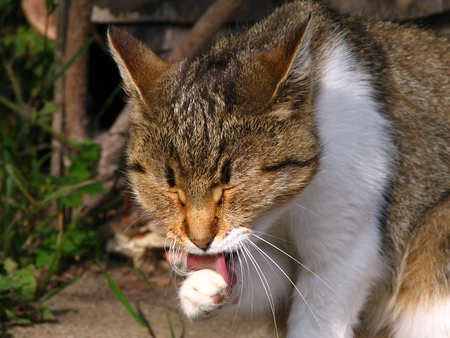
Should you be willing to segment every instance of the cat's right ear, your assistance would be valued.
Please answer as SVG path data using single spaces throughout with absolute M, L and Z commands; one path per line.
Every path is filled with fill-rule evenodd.
M 137 94 L 143 102 L 147 103 L 148 92 L 150 91 L 156 80 L 166 73 L 172 64 L 164 61 L 155 54 L 144 44 L 126 32 L 115 27 L 109 27 L 108 32 L 108 39 L 111 53 L 119 68 L 124 84 L 124 88 L 127 93 L 133 96 Z

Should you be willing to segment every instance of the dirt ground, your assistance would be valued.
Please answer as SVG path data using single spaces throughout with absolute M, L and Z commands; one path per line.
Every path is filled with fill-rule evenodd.
M 10 330 L 10 334 L 15 338 L 147 338 L 152 336 L 142 328 L 117 299 L 104 276 L 98 271 L 88 271 L 82 279 L 67 288 L 46 302 L 55 315 L 57 319 L 54 323 L 44 323 L 26 327 L 15 327 Z M 153 337 L 160 338 L 171 337 L 166 312 L 170 318 L 177 338 L 192 338 L 196 337 L 209 338 L 251 338 L 272 337 L 271 331 L 262 321 L 230 318 L 226 319 L 213 318 L 193 323 L 183 319 L 178 310 L 178 301 L 176 297 L 176 283 L 172 280 L 168 286 L 159 286 L 152 288 L 131 270 L 115 268 L 112 272 L 112 276 L 133 306 L 144 315 L 153 330 Z M 157 279 L 156 284 L 163 284 L 170 279 L 168 274 Z

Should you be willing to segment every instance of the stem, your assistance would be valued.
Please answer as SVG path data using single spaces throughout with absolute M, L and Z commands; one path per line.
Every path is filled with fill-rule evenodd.
M 46 124 L 41 121 L 33 121 L 32 117 L 27 115 L 24 109 L 20 106 L 14 103 L 3 96 L 0 96 L 0 102 L 27 120 L 30 124 L 34 124 L 38 126 L 59 140 L 72 148 L 77 151 L 81 151 L 83 149 L 67 137 L 61 133 L 56 131 Z

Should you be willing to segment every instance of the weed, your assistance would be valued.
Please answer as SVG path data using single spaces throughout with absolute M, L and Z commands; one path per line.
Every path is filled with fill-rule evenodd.
M 81 209 L 84 194 L 92 195 L 104 193 L 102 183 L 92 178 L 100 155 L 100 146 L 90 140 L 79 142 L 71 140 L 51 128 L 51 121 L 58 108 L 53 102 L 53 84 L 68 68 L 81 51 L 57 73 L 54 58 L 54 43 L 36 34 L 27 24 L 16 1 L 5 0 L 0 3 L 0 22 L 4 23 L 0 36 L 0 107 L 1 111 L 0 136 L 0 336 L 5 332 L 4 323 L 25 325 L 34 322 L 51 319 L 52 315 L 42 302 L 63 288 L 53 288 L 52 276 L 59 271 L 66 261 L 76 260 L 90 253 L 100 242 L 100 233 L 85 226 L 90 222 Z M 50 159 L 52 155 L 51 141 L 53 137 L 59 138 L 67 149 L 65 173 L 60 177 L 50 175 Z

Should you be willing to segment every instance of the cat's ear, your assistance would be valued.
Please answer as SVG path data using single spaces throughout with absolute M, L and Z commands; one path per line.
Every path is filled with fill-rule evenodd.
M 151 51 L 147 46 L 124 31 L 115 27 L 108 28 L 108 38 L 111 53 L 119 68 L 124 84 L 125 90 L 132 95 L 135 93 L 146 103 L 147 94 L 154 84 L 156 80 L 166 73 L 172 64 L 164 61 Z
M 256 55 L 256 61 L 264 70 L 267 76 L 266 79 L 270 97 L 271 99 L 275 96 L 280 85 L 287 77 L 294 68 L 299 71 L 308 69 L 309 59 L 309 47 L 311 36 L 311 15 L 308 15 L 301 23 L 290 32 L 287 35 L 273 50 Z

